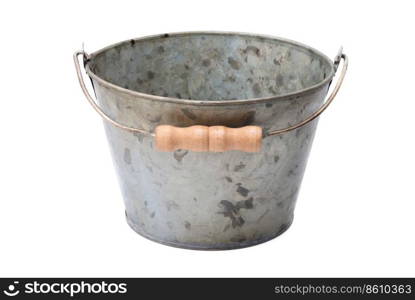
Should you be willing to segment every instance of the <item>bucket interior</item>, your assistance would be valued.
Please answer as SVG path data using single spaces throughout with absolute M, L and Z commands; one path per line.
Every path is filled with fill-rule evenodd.
M 164 35 L 128 41 L 103 49 L 92 56 L 89 66 L 92 73 L 104 80 L 127 89 L 152 95 L 183 99 L 198 100 L 236 100 L 274 97 L 296 92 L 321 84 L 333 76 L 333 69 L 331 61 L 326 57 L 315 50 L 287 41 L 271 38 L 239 34 L 226 34 L 190 33 L 182 34 Z

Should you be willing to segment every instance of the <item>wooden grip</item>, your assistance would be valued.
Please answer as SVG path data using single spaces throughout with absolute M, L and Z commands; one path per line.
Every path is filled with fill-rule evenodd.
M 237 150 L 247 152 L 259 152 L 261 147 L 262 137 L 262 128 L 257 126 L 247 126 L 239 128 L 229 128 L 222 126 L 200 126 L 200 125 L 183 128 L 176 127 L 168 125 L 161 125 L 156 127 L 155 134 L 155 144 L 157 150 L 167 152 L 179 149 L 184 149 L 199 152 L 204 152 L 208 151 L 215 152 L 222 152 L 232 150 Z

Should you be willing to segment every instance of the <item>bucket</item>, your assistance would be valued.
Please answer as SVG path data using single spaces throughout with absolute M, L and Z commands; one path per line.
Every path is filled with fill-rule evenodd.
M 283 233 L 292 224 L 294 208 L 319 116 L 333 100 L 343 80 L 347 67 L 347 56 L 340 51 L 333 62 L 319 51 L 293 41 L 271 37 L 239 33 L 207 32 L 189 32 L 159 35 L 124 41 L 90 54 L 78 50 L 74 55 L 78 79 L 89 102 L 104 120 L 104 124 L 125 204 L 127 222 L 137 233 L 154 241 L 172 246 L 194 249 L 229 249 L 246 247 L 267 241 Z M 84 67 L 92 82 L 96 99 L 89 94 L 82 77 L 79 56 L 83 57 Z M 326 98 L 330 84 L 342 59 L 342 70 L 330 95 Z

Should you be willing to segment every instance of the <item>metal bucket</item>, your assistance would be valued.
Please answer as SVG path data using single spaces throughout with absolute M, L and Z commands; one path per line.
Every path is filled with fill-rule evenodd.
M 284 232 L 292 224 L 294 208 L 317 123 L 317 118 L 331 102 L 339 89 L 347 68 L 347 57 L 340 51 L 333 62 L 320 52 L 299 43 L 278 38 L 238 33 L 192 32 L 160 35 L 124 41 L 90 54 L 80 51 L 73 54 L 81 86 L 88 100 L 105 121 L 105 126 L 125 204 L 128 224 L 138 233 L 150 239 L 167 245 L 195 249 L 229 249 L 245 247 L 268 241 Z M 155 132 L 159 125 L 170 125 L 180 127 L 203 125 L 195 128 L 205 128 L 210 135 L 211 129 L 236 128 L 252 125 L 262 129 L 262 146 L 258 153 L 227 149 L 245 149 L 236 147 L 224 148 L 223 152 L 213 152 L 193 147 L 167 152 L 158 151 L 155 146 L 157 139 Z M 89 94 L 83 81 L 78 56 L 83 56 L 85 70 L 91 79 L 98 102 Z M 323 102 L 341 59 L 344 63 L 339 79 L 330 95 Z M 201 139 L 197 134 L 188 134 L 187 139 Z M 210 143 L 213 139 L 208 137 L 204 140 Z M 250 140 L 245 135 L 240 140 Z

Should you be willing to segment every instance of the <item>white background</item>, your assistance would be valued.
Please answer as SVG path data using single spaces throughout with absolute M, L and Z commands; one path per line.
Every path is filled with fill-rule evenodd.
M 0 276 L 339 276 L 415 276 L 414 115 L 415 108 L 414 81 L 415 60 L 414 9 L 410 1 L 390 1 L 388 5 L 381 1 L 177 1 L 9 1 L 0 3 L 0 104 Z M 190 30 L 217 30 L 250 32 L 284 37 L 305 43 L 334 58 L 341 44 L 350 59 L 349 72 L 335 102 L 321 119 L 297 204 L 294 223 L 288 231 L 277 239 L 252 248 L 221 252 L 202 252 L 171 248 L 151 242 L 135 234 L 125 222 L 123 205 L 101 121 L 85 100 L 77 81 L 71 55 L 85 42 L 86 51 L 91 52 L 115 42 L 151 34 Z

